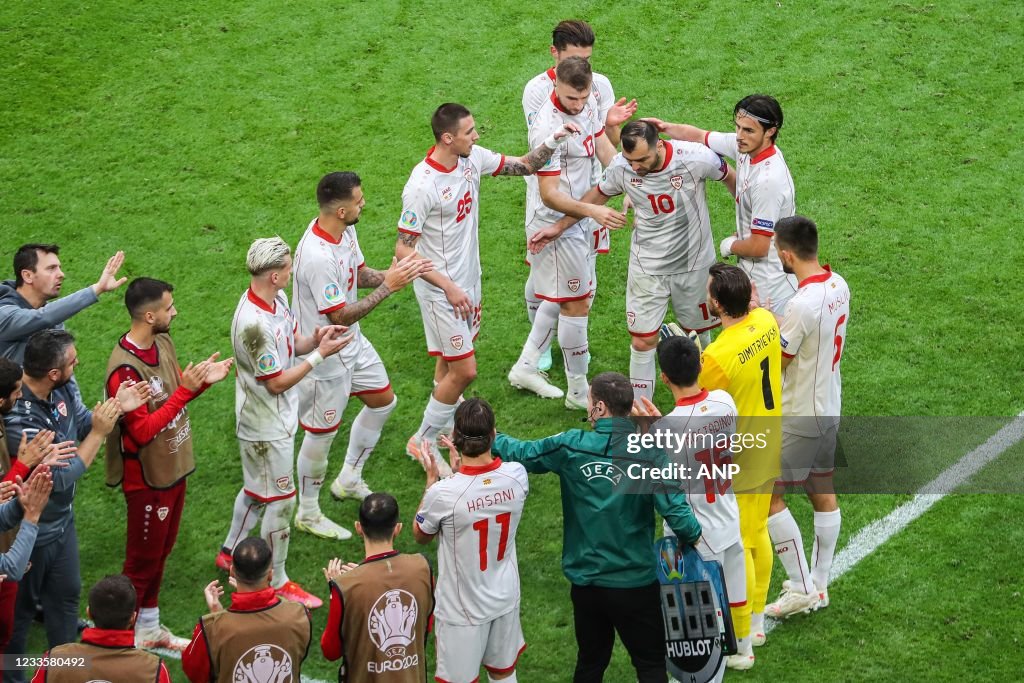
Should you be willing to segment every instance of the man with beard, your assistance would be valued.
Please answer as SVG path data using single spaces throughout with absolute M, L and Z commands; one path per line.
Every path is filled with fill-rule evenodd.
M 147 383 L 152 391 L 147 402 L 127 414 L 109 438 L 106 462 L 107 485 L 121 485 L 127 502 L 126 554 L 122 573 L 132 581 L 138 601 L 138 618 L 135 625 L 137 647 L 183 651 L 190 641 L 175 636 L 159 622 L 158 599 L 165 563 L 175 543 L 185 500 L 186 477 L 194 471 L 190 421 L 185 405 L 229 373 L 233 359 L 216 362 L 216 353 L 206 360 L 181 370 L 168 332 L 176 313 L 171 284 L 150 278 L 137 278 L 128 285 L 124 300 L 131 318 L 131 328 L 116 344 L 108 362 L 106 392 L 114 396 L 122 382 Z
M 40 518 L 36 544 L 31 557 L 32 570 L 21 580 L 16 603 L 14 628 L 8 652 L 24 653 L 27 643 L 28 628 L 36 611 L 36 603 L 41 602 L 44 610 L 48 644 L 51 648 L 76 639 L 81 585 L 78 546 L 73 505 L 77 482 L 92 463 L 103 442 L 121 415 L 121 405 L 117 398 L 110 398 L 90 412 L 69 383 L 79 359 L 72 334 L 62 330 L 44 330 L 31 335 L 25 348 L 22 397 L 5 419 L 8 450 L 17 450 L 23 434 L 30 436 L 41 430 L 54 431 L 57 443 L 69 440 L 80 441 L 76 455 L 68 461 L 68 467 L 52 469 L 53 493 Z M 4 671 L 4 683 L 24 681 L 23 671 Z

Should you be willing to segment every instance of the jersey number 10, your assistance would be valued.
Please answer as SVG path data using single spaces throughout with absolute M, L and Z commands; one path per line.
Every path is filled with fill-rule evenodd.
M 479 533 L 479 565 L 480 571 L 486 571 L 488 566 L 488 540 L 491 518 L 484 518 L 473 523 L 472 527 Z M 493 518 L 500 527 L 500 534 L 496 561 L 504 560 L 509 535 L 511 516 L 511 512 L 505 512 L 497 515 Z

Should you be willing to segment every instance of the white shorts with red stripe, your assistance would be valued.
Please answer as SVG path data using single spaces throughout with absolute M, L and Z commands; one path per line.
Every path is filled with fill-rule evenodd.
M 360 343 L 360 348 L 353 360 L 346 359 L 346 372 L 334 378 L 314 378 L 311 373 L 298 382 L 299 424 L 306 432 L 323 433 L 335 431 L 339 428 L 350 397 L 383 392 L 390 388 L 390 381 L 381 359 L 372 344 L 364 337 Z
M 704 332 L 720 325 L 720 320 L 710 314 L 707 305 L 707 283 L 709 275 L 708 267 L 685 273 L 666 275 L 651 275 L 640 272 L 632 266 L 628 270 L 626 293 L 626 320 L 630 335 L 643 337 L 656 335 L 664 321 L 670 300 L 677 322 L 687 331 Z
M 472 683 L 479 678 L 481 664 L 492 674 L 510 673 L 515 668 L 518 658 L 526 646 L 520 623 L 519 604 L 513 610 L 486 623 L 477 625 L 453 625 L 439 620 L 435 620 L 436 656 L 436 671 L 435 680 L 444 683 Z
M 289 498 L 296 495 L 293 472 L 294 462 L 294 436 L 286 439 L 255 442 L 239 440 L 243 474 L 243 485 L 246 495 L 265 503 Z
M 833 427 L 816 436 L 803 436 L 783 431 L 781 458 L 781 471 L 778 483 L 784 485 L 792 485 L 803 484 L 809 476 L 828 477 L 832 475 L 834 470 L 838 427 Z
M 558 238 L 530 257 L 531 275 L 536 296 L 540 299 L 559 303 L 586 299 L 595 285 L 593 278 L 595 259 L 595 246 L 587 226 L 593 225 L 592 219 L 585 219 L 565 232 Z M 526 233 L 530 235 L 539 228 L 528 228 Z
M 457 316 L 451 305 L 446 299 L 432 300 L 417 297 L 422 317 L 428 352 L 432 356 L 439 356 L 448 361 L 462 360 L 474 355 L 474 342 L 480 331 L 481 313 L 480 286 L 465 291 L 474 309 L 472 317 L 469 321 Z
M 716 553 L 702 540 L 695 547 L 703 560 L 719 562 L 723 568 L 727 595 L 730 607 L 739 607 L 746 603 L 747 599 L 746 588 L 746 569 L 743 542 L 737 542 Z

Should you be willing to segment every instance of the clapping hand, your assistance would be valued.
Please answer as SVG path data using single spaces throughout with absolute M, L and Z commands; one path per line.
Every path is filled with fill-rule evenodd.
M 204 595 L 209 611 L 212 613 L 220 612 L 223 608 L 220 599 L 223 595 L 224 591 L 220 585 L 219 580 L 214 580 L 208 584 L 204 589 Z
M 359 566 L 357 563 L 345 563 L 339 558 L 332 558 L 329 562 L 327 567 L 322 569 L 324 575 L 327 580 L 337 582 L 340 577 L 345 573 Z

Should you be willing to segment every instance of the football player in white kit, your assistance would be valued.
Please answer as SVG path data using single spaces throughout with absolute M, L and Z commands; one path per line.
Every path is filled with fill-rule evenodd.
M 355 230 L 365 201 L 359 177 L 355 172 L 336 172 L 325 175 L 317 185 L 318 216 L 310 222 L 295 251 L 295 283 L 293 295 L 300 334 L 309 335 L 318 327 L 334 324 L 347 326 L 353 341 L 340 353 L 324 362 L 298 384 L 300 423 L 305 432 L 297 462 L 299 501 L 295 527 L 318 536 L 346 540 L 352 533 L 321 513 L 318 497 L 327 471 L 328 453 L 339 428 L 350 396 L 356 397 L 365 405 L 352 423 L 344 465 L 329 489 L 335 498 L 361 500 L 372 493 L 362 478 L 362 471 L 397 400 L 380 356 L 362 333 L 358 322 L 380 303 L 432 268 L 430 261 L 409 256 L 399 262 L 394 259 L 386 272 L 366 266 Z M 359 288 L 373 288 L 369 294 L 359 299 Z
M 428 451 L 422 461 L 427 472 L 427 488 L 412 526 L 417 542 L 427 544 L 440 534 L 435 613 L 437 667 L 435 680 L 444 683 L 471 683 L 477 681 L 483 664 L 490 680 L 516 681 L 515 665 L 526 646 L 520 623 L 520 582 L 516 550 L 516 533 L 530 486 L 524 465 L 504 462 L 490 453 L 496 433 L 493 410 L 485 400 L 473 397 L 463 402 L 456 411 L 451 448 L 462 459 L 455 475 L 439 481 L 437 463 Z
M 524 115 L 528 129 L 538 112 L 549 103 L 556 79 L 555 68 L 562 59 L 575 56 L 590 60 L 595 42 L 595 36 L 590 24 L 581 20 L 563 20 L 553 29 L 550 50 L 555 65 L 531 79 L 525 86 L 522 101 Z M 634 114 L 638 105 L 635 99 L 627 103 L 625 98 L 615 101 L 613 88 L 608 78 L 594 71 L 592 95 L 596 102 L 599 121 L 605 121 L 605 133 L 614 147 L 619 147 L 619 124 Z M 525 300 L 529 320 L 532 325 L 538 309 L 546 309 L 544 314 L 555 317 L 559 314 L 554 302 L 545 302 L 536 297 L 531 273 L 525 284 Z M 537 367 L 542 371 L 547 371 L 551 366 L 550 341 L 543 350 Z M 593 184 L 599 179 L 603 168 L 595 156 L 593 160 Z M 609 244 L 606 233 L 597 253 L 607 253 Z M 608 122 L 609 113 L 613 107 L 622 109 L 613 116 L 613 123 Z M 597 280 L 595 271 L 593 275 L 592 301 L 596 293 Z M 529 189 L 533 178 L 528 176 L 526 180 Z M 530 263 L 531 255 L 527 251 L 526 262 Z
M 782 471 L 779 484 L 772 496 L 768 528 L 776 553 L 789 575 L 779 599 L 766 607 L 765 613 L 777 618 L 828 606 L 828 581 L 841 524 L 841 516 L 831 479 L 841 407 L 841 386 L 840 363 L 844 349 L 850 312 L 850 290 L 844 278 L 818 262 L 818 229 L 811 219 L 797 215 L 779 220 L 775 230 L 775 244 L 785 272 L 795 275 L 799 282 L 799 289 L 789 302 L 780 323 L 783 377 L 782 400 L 783 416 Z M 814 529 L 813 562 L 809 572 L 800 530 L 782 496 L 785 485 L 802 485 L 814 509 Z
M 407 441 L 407 455 L 420 460 L 422 440 L 434 440 L 440 431 L 450 426 L 461 394 L 476 377 L 477 366 L 474 354 L 474 341 L 479 331 L 481 316 L 481 272 L 479 252 L 479 190 L 481 177 L 503 175 L 523 176 L 534 173 L 545 165 L 564 138 L 579 130 L 572 124 L 564 124 L 524 157 L 509 157 L 475 145 L 479 137 L 472 114 L 461 104 L 446 103 L 437 108 L 430 121 L 436 144 L 413 170 L 402 194 L 403 209 L 398 224 L 397 258 L 403 259 L 416 252 L 434 263 L 434 270 L 415 280 L 414 287 L 423 322 L 428 354 L 436 358 L 433 390 L 416 433 Z
M 545 398 L 559 398 L 564 394 L 540 374 L 538 362 L 556 327 L 568 379 L 567 407 L 586 409 L 589 386 L 587 382 L 588 351 L 587 326 L 593 278 L 593 259 L 607 235 L 607 229 L 625 226 L 625 216 L 619 211 L 600 205 L 579 202 L 592 183 L 593 158 L 597 157 L 605 167 L 615 155 L 615 147 L 609 142 L 592 93 L 592 74 L 589 62 L 581 57 L 570 57 L 560 61 L 556 69 L 556 82 L 547 105 L 536 114 L 529 132 L 531 146 L 570 122 L 580 129 L 580 133 L 564 142 L 544 167 L 536 173 L 536 183 L 530 185 L 527 198 L 526 237 L 555 224 L 567 215 L 579 220 L 545 248 L 531 257 L 531 277 L 537 298 L 558 305 L 558 315 L 552 310 L 538 310 L 520 356 L 507 377 L 513 386 L 529 390 Z
M 354 339 L 339 326 L 317 328 L 308 336 L 295 333 L 296 325 L 283 290 L 288 286 L 292 268 L 290 249 L 282 239 L 276 237 L 255 240 L 247 253 L 247 268 L 252 276 L 250 285 L 239 301 L 232 323 L 231 334 L 236 364 L 236 419 L 243 471 L 243 487 L 236 497 L 230 529 L 217 560 L 218 568 L 230 569 L 232 550 L 237 543 L 248 536 L 262 515 L 261 535 L 273 549 L 273 585 L 279 595 L 312 608 L 320 607 L 321 601 L 290 580 L 285 570 L 290 531 L 289 524 L 294 507 L 296 491 L 293 474 L 294 438 L 298 423 L 297 398 L 290 389 L 317 366 L 346 347 Z M 295 363 L 295 354 L 308 354 L 301 362 Z
M 706 131 L 686 124 L 669 124 L 653 119 L 647 119 L 672 138 L 702 143 L 736 162 L 736 233 L 722 240 L 720 250 L 722 257 L 738 256 L 737 263 L 756 284 L 762 302 L 775 313 L 781 315 L 788 301 L 797 290 L 797 282 L 792 275 L 784 273 L 776 249 L 771 240 L 777 221 L 795 214 L 795 191 L 792 177 L 781 151 L 774 143 L 783 124 L 783 114 L 780 104 L 772 96 L 756 94 L 742 98 L 734 108 L 735 133 Z
M 630 379 L 636 398 L 652 398 L 654 393 L 655 365 L 654 355 L 660 329 L 671 300 L 676 319 L 687 332 L 696 331 L 705 347 L 710 340 L 708 331 L 721 323 L 707 308 L 706 289 L 709 268 L 715 261 L 715 252 L 705 191 L 707 179 L 724 182 L 731 190 L 735 182 L 735 174 L 723 158 L 703 145 L 683 141 L 659 140 L 656 126 L 645 121 L 633 121 L 622 129 L 623 151 L 613 159 L 598 185 L 588 191 L 581 201 L 603 204 L 613 196 L 624 194 L 631 199 L 635 216 L 631 241 L 626 292 L 626 322 L 631 338 Z
M 686 439 L 684 448 L 671 459 L 687 468 L 686 472 L 696 473 L 703 466 L 731 464 L 730 440 L 735 436 L 738 412 L 732 397 L 724 390 L 706 391 L 698 383 L 701 366 L 699 349 L 691 339 L 685 336 L 668 336 L 657 345 L 657 352 L 662 381 L 671 390 L 676 407 L 650 428 L 654 430 L 669 430 Z M 731 609 L 739 607 L 746 603 L 746 570 L 744 552 L 740 533 L 739 514 L 731 479 L 698 477 L 684 482 L 688 501 L 702 527 L 702 537 L 695 547 L 704 559 L 718 561 L 723 567 Z M 749 630 L 743 634 L 737 632 L 738 652 L 727 660 L 727 667 L 743 669 L 750 668 L 755 660 Z M 666 524 L 665 533 L 670 534 L 671 530 Z

